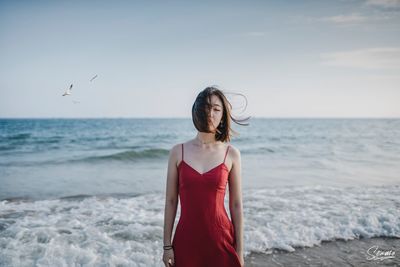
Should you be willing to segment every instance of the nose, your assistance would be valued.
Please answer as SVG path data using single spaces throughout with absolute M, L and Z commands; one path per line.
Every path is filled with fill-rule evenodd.
M 209 124 L 210 122 L 211 124 L 213 120 L 213 116 L 214 117 L 212 113 L 210 113 L 208 117 Z
M 214 110 L 212 108 L 210 112 L 210 117 L 213 118 L 214 116 Z

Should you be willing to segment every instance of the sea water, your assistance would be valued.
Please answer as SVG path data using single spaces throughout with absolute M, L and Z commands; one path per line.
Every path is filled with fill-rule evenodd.
M 163 222 L 168 154 L 173 145 L 187 141 L 197 135 L 191 119 L 0 119 L 0 266 L 75 266 L 162 266 Z M 241 151 L 244 216 L 244 240 L 245 256 L 252 252 L 267 252 L 273 249 L 292 251 L 297 247 L 315 246 L 325 240 L 367 238 L 379 236 L 400 237 L 400 119 L 269 119 L 253 118 L 248 126 L 231 125 L 240 135 L 233 137 L 231 143 Z M 229 193 L 227 188 L 225 206 L 229 213 L 228 203 Z M 178 207 L 175 226 L 181 214 Z

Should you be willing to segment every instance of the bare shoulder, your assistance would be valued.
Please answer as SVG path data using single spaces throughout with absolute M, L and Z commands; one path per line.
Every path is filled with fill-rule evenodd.
M 181 149 L 181 143 L 173 145 L 169 151 L 169 157 L 171 161 L 176 162 L 177 162 L 180 157 L 181 151 L 180 153 Z
M 180 149 L 181 149 L 182 144 L 180 143 L 173 145 L 170 150 L 171 153 L 175 153 Z
M 229 144 L 230 148 L 228 153 L 230 158 L 234 161 L 234 159 L 240 159 L 240 150 L 231 144 Z
M 240 169 L 241 160 L 240 157 L 240 150 L 231 144 L 229 144 L 229 149 L 227 157 L 228 158 L 227 161 L 231 163 L 227 165 L 230 165 L 230 171 L 234 169 L 233 168 L 237 167 Z

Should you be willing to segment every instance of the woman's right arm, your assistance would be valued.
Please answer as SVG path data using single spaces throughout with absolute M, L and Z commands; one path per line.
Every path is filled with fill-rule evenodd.
M 164 213 L 164 233 L 163 242 L 164 246 L 172 244 L 172 232 L 174 224 L 177 209 L 178 199 L 178 176 L 177 165 L 176 165 L 179 154 L 178 145 L 175 145 L 170 151 L 169 155 L 167 175 L 166 188 L 165 210 Z M 167 253 L 173 250 L 164 250 L 164 258 L 166 253 L 168 258 L 172 253 Z M 173 253 L 171 260 L 174 265 Z

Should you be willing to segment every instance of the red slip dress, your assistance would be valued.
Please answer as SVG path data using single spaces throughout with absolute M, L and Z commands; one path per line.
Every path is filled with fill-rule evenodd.
M 229 170 L 225 163 L 225 160 L 229 149 L 228 145 L 223 162 L 206 172 L 201 174 L 184 161 L 184 147 L 182 143 L 182 160 L 178 166 L 179 200 L 180 198 L 181 212 L 172 243 L 174 249 L 175 267 L 241 267 L 240 261 L 237 253 L 235 249 L 236 242 L 233 224 L 230 220 L 225 209 L 224 204 L 225 191 L 228 180 Z

